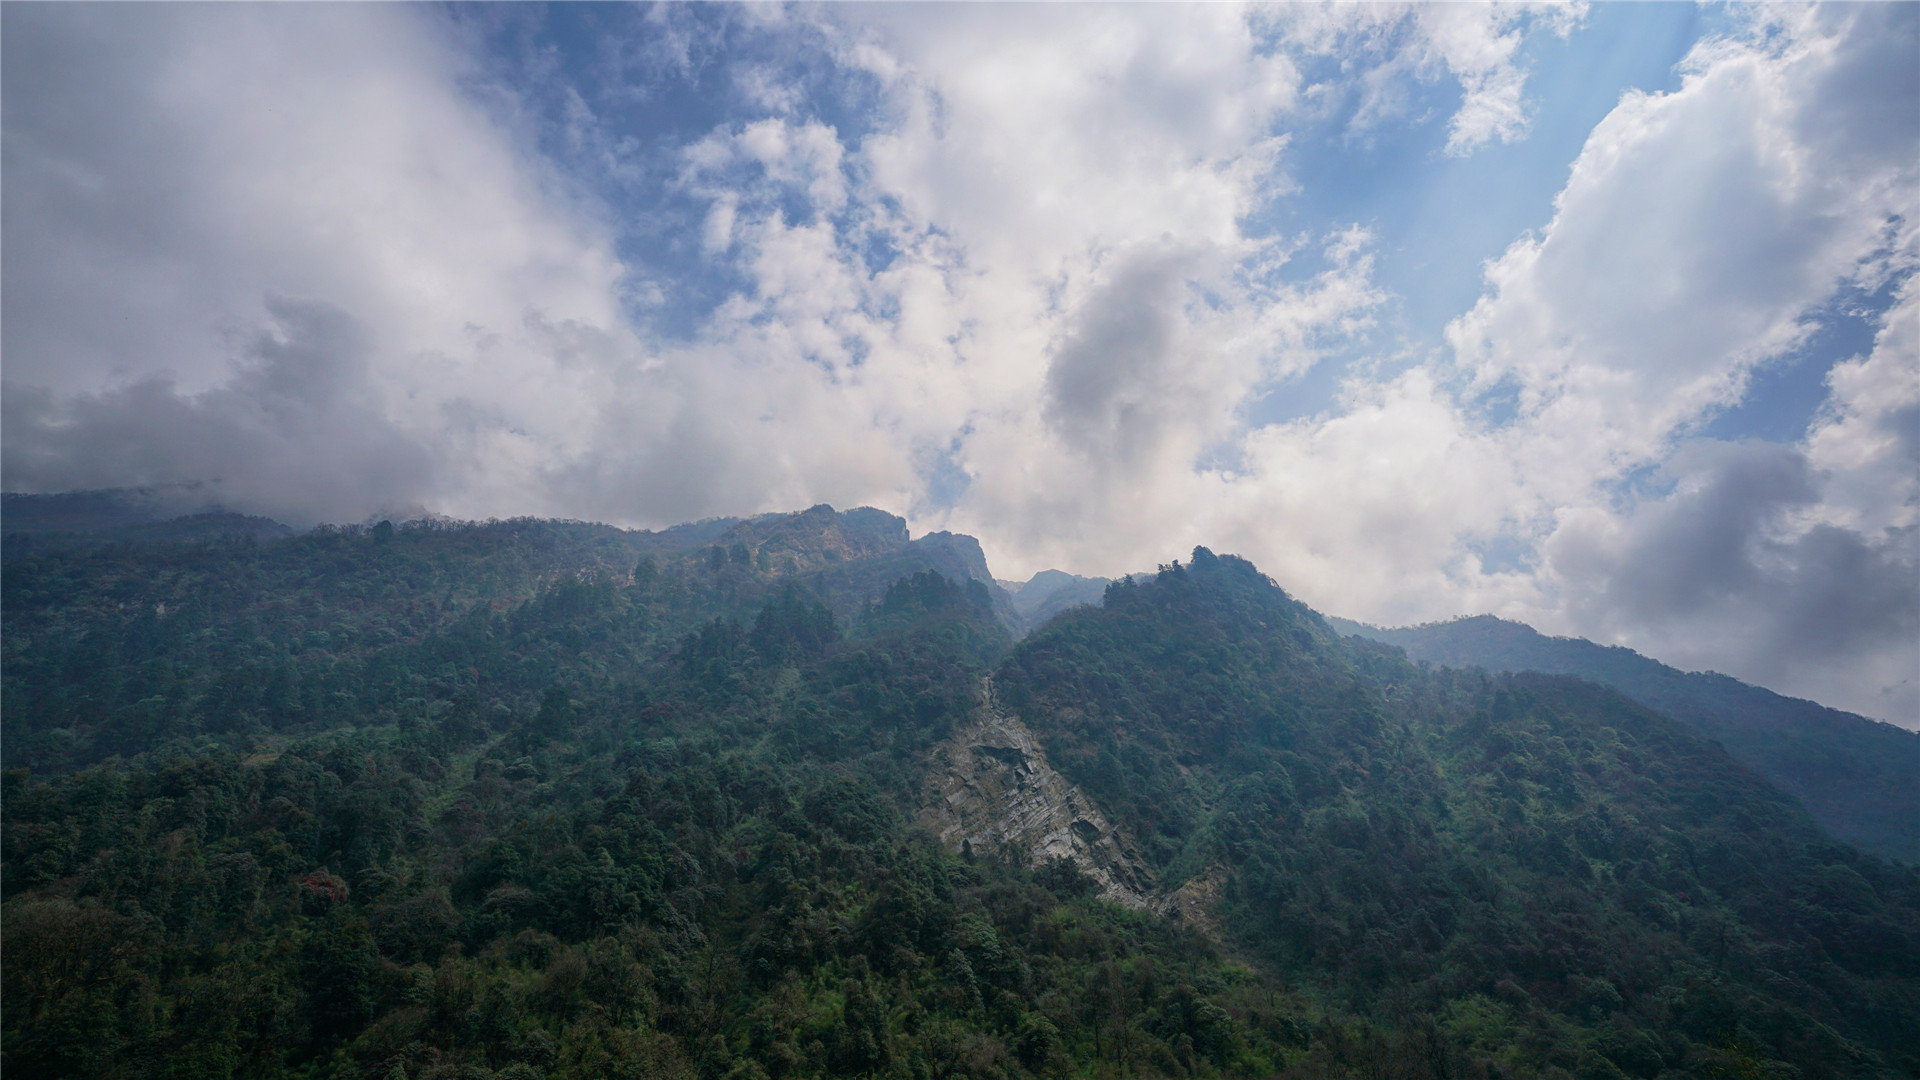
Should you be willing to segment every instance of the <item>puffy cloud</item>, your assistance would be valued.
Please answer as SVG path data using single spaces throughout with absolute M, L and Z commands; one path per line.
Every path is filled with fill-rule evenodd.
M 1294 242 L 1248 237 L 1242 220 L 1281 183 L 1275 126 L 1298 81 L 1285 58 L 1263 51 L 1242 11 L 1209 9 L 1198 19 L 1155 11 L 1016 9 L 991 22 L 963 9 L 847 9 L 812 25 L 848 65 L 871 76 L 882 101 L 869 130 L 844 134 L 818 121 L 784 116 L 716 128 L 687 149 L 679 186 L 703 204 L 705 252 L 741 285 L 704 320 L 696 341 L 658 353 L 674 397 L 703 426 L 726 425 L 727 473 L 772 491 L 878 502 L 940 524 L 1026 538 L 1105 535 L 1122 499 L 1153 489 L 1171 498 L 1211 446 L 1232 438 L 1250 392 L 1312 365 L 1322 343 L 1375 305 L 1364 236 L 1344 230 L 1333 238 L 1317 276 L 1293 272 Z M 1033 554 L 1006 543 L 1000 557 L 1011 565 Z
M 1902 8 L 1850 8 L 1806 14 L 1775 33 L 1703 43 L 1689 56 L 1682 88 L 1666 94 L 1629 93 L 1590 135 L 1544 231 L 1518 241 L 1487 269 L 1491 292 L 1447 330 L 1458 355 L 1486 383 L 1516 379 L 1525 411 L 1545 428 L 1572 435 L 1540 446 L 1578 472 L 1605 472 L 1656 458 L 1670 435 L 1708 410 L 1738 400 L 1752 369 L 1801 345 L 1812 328 L 1809 316 L 1838 289 L 1880 265 L 1896 223 L 1914 220 L 1920 173 L 1909 151 L 1920 134 L 1914 110 L 1895 101 L 1920 99 L 1913 84 L 1914 12 Z M 1882 84 L 1853 78 L 1854 66 L 1905 74 Z M 1886 125 L 1862 132 L 1862 115 Z
M 1899 290 L 1897 302 L 1886 314 L 1870 355 L 1836 364 L 1826 376 L 1831 395 L 1805 440 L 1810 465 L 1825 476 L 1820 517 L 1827 522 L 1872 536 L 1920 525 L 1920 278 L 1909 276 Z
M 766 118 L 707 136 L 682 152 L 686 163 L 680 182 L 714 201 L 731 206 L 741 190 L 765 185 L 770 196 L 801 195 L 812 214 L 831 214 L 845 205 L 846 191 L 842 167 L 843 147 L 834 129 L 816 122 L 792 123 L 779 118 Z
M 1914 283 L 1907 276 L 1871 356 L 1837 364 L 1828 376 L 1832 396 L 1801 447 L 1699 443 L 1685 434 L 1715 409 L 1741 399 L 1749 373 L 1801 346 L 1830 300 L 1851 285 L 1872 289 L 1912 271 L 1920 175 L 1910 151 L 1920 140 L 1915 74 L 1916 18 L 1907 9 L 1768 10 L 1748 36 L 1702 42 L 1688 59 L 1682 87 L 1668 94 L 1632 93 L 1593 131 L 1543 232 L 1520 240 L 1488 268 L 1489 294 L 1448 330 L 1460 361 L 1481 386 L 1517 386 L 1519 415 L 1504 431 L 1540 509 L 1555 508 L 1541 548 L 1536 595 L 1515 599 L 1508 611 L 1554 629 L 1623 642 L 1677 662 L 1712 668 L 1885 717 L 1920 717 L 1915 698 L 1915 401 Z M 1622 484 L 1647 467 L 1663 484 Z
M 844 9 L 845 18 L 865 22 L 861 57 L 883 50 L 897 74 L 888 90 L 894 120 L 862 146 L 877 190 L 897 200 L 910 223 L 947 230 L 964 243 L 973 261 L 998 273 L 1050 279 L 1106 252 L 1158 241 L 1164 236 L 1223 245 L 1240 241 L 1239 218 L 1251 209 L 1274 162 L 1271 124 L 1297 93 L 1299 76 L 1285 55 L 1261 49 L 1242 9 L 1222 8 L 1026 8 L 1006 10 L 990 20 L 962 7 Z
M 1424 366 L 1381 385 L 1355 381 L 1337 414 L 1262 429 L 1249 438 L 1246 471 L 1232 479 L 1210 524 L 1239 550 L 1260 553 L 1259 563 L 1309 602 L 1336 613 L 1361 612 L 1385 623 L 1414 622 L 1438 611 L 1485 610 L 1534 593 L 1527 576 L 1507 568 L 1486 568 L 1477 550 L 1513 532 L 1518 522 L 1539 510 L 1509 445 L 1464 414 Z
M 735 31 L 826 52 L 875 104 L 861 131 L 847 134 L 811 115 L 795 87 L 819 88 L 767 47 L 736 63 L 719 44 L 728 32 L 657 12 L 642 20 L 653 44 L 605 51 L 604 72 L 695 78 L 700 65 L 728 62 L 747 114 L 686 143 L 670 185 L 699 206 L 696 247 L 729 291 L 687 341 L 643 341 L 623 309 L 659 296 L 612 255 L 609 209 L 583 199 L 533 154 L 528 114 L 455 44 L 469 40 L 421 8 L 143 9 L 123 19 L 96 9 L 43 9 L 8 13 L 7 388 L 66 441 L 9 439 L 11 484 L 124 482 L 96 455 L 44 461 L 135 383 L 193 410 L 244 398 L 269 295 L 332 306 L 363 329 L 361 414 L 438 451 L 433 469 L 411 473 L 416 500 L 454 513 L 561 512 L 644 522 L 829 499 L 876 502 L 1030 536 L 1056 527 L 1091 479 L 1103 506 L 1134 490 L 1176 492 L 1205 457 L 1232 454 L 1248 395 L 1303 370 L 1379 301 L 1359 234 L 1260 239 L 1245 232 L 1246 216 L 1285 189 L 1278 126 L 1300 92 L 1295 65 L 1242 9 L 1017 9 L 990 20 L 966 9 L 786 9 L 729 13 Z M 646 93 L 585 95 L 562 87 L 559 142 L 634 184 L 630 144 L 596 130 L 611 102 L 652 108 Z M 1333 242 L 1324 272 L 1302 275 L 1292 264 L 1300 244 Z M 961 505 L 925 501 L 932 472 L 962 476 Z M 393 501 L 385 483 L 367 488 L 368 508 Z

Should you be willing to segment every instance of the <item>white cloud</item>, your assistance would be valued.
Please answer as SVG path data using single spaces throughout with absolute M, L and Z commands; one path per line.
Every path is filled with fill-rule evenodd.
M 162 377 L 180 395 L 244 393 L 252 341 L 282 317 L 265 304 L 270 295 L 320 303 L 346 313 L 364 332 L 364 411 L 422 440 L 436 437 L 449 398 L 493 426 L 473 437 L 566 444 L 568 398 L 587 378 L 540 352 L 526 321 L 618 328 L 621 266 L 541 169 L 456 87 L 469 71 L 420 9 L 367 6 L 210 8 L 160 5 L 126 10 L 79 6 L 9 10 L 6 15 L 5 354 L 9 394 L 39 386 L 55 396 L 118 394 Z M 494 475 L 451 464 L 413 498 L 476 507 Z M 35 474 L 9 443 L 9 485 L 123 483 L 112 472 Z M 352 514 L 343 492 L 314 505 L 313 512 Z M 236 444 L 234 462 L 208 462 L 225 475 L 247 467 Z M 390 496 L 377 485 L 362 500 L 370 510 Z
M 677 186 L 702 203 L 699 250 L 749 285 L 713 310 L 693 343 L 647 346 L 628 328 L 619 297 L 649 288 L 626 279 L 600 224 L 529 152 L 511 94 L 488 88 L 492 117 L 456 87 L 481 79 L 431 16 L 414 9 L 331 9 L 145 9 L 125 20 L 86 10 L 44 9 L 10 16 L 8 138 L 8 387 L 45 387 L 46 424 L 71 423 L 77 403 L 165 372 L 170 393 L 190 404 L 240 392 L 267 294 L 331 305 L 365 330 L 363 412 L 441 453 L 419 498 L 455 513 L 559 511 L 647 522 L 829 497 L 921 508 L 925 469 L 951 459 L 974 478 L 971 500 L 1011 515 L 988 523 L 965 501 L 955 514 L 1023 536 L 1060 527 L 1059 494 L 1097 481 L 1106 515 L 1151 472 L 1171 499 L 1208 454 L 1232 452 L 1249 394 L 1312 366 L 1322 347 L 1377 304 L 1364 238 L 1340 231 L 1319 277 L 1288 281 L 1298 239 L 1251 239 L 1245 216 L 1287 188 L 1277 125 L 1297 101 L 1299 74 L 1237 8 L 1017 9 L 990 20 L 966 9 L 743 11 L 740 25 L 836 49 L 838 61 L 881 80 L 878 127 L 856 144 L 803 111 L 775 62 L 737 65 L 732 82 L 766 116 L 734 118 L 684 149 Z M 691 76 L 716 43 L 695 27 L 672 27 L 634 63 Z M 14 486 L 96 482 L 21 452 L 8 461 Z M 561 117 L 568 146 L 614 145 L 588 130 L 603 120 L 574 92 Z M 1122 354 L 1094 347 L 1131 319 L 1165 331 Z M 1074 396 L 1075 385 L 1106 387 L 1098 401 Z
M 1426 368 L 1417 368 L 1385 385 L 1354 384 L 1338 415 L 1264 429 L 1249 438 L 1247 473 L 1226 486 L 1228 511 L 1216 512 L 1213 528 L 1235 541 L 1235 549 L 1263 554 L 1262 566 L 1309 602 L 1338 613 L 1358 612 L 1389 623 L 1416 621 L 1435 612 L 1490 608 L 1532 590 L 1524 579 L 1482 569 L 1471 547 L 1509 532 L 1538 497 L 1526 489 L 1510 447 L 1463 416 Z
M 1920 525 L 1920 277 L 1909 276 L 1900 288 L 1897 302 L 1887 313 L 1870 355 L 1837 364 L 1827 375 L 1830 397 L 1806 439 L 1808 461 L 1825 477 L 1819 520 L 1873 537 Z
M 1459 360 L 1481 386 L 1517 385 L 1520 415 L 1505 431 L 1537 507 L 1551 509 L 1534 594 L 1508 609 L 1549 629 L 1620 641 L 1684 665 L 1705 666 L 1885 717 L 1917 717 L 1915 555 L 1915 309 L 1909 276 L 1870 357 L 1838 365 L 1828 377 L 1833 396 L 1802 447 L 1703 443 L 1687 435 L 1716 409 L 1739 401 L 1755 368 L 1793 353 L 1811 335 L 1822 307 L 1851 285 L 1875 286 L 1912 271 L 1911 227 L 1920 193 L 1911 11 L 1850 6 L 1836 11 L 1767 11 L 1749 36 L 1702 42 L 1687 60 L 1684 84 L 1671 94 L 1630 93 L 1592 133 L 1544 231 L 1518 241 L 1488 268 L 1489 293 L 1448 330 Z M 1643 468 L 1672 489 L 1636 494 L 1617 485 Z
M 1351 127 L 1360 133 L 1401 118 L 1413 109 L 1417 84 L 1438 81 L 1444 74 L 1458 83 L 1462 99 L 1449 120 L 1445 153 L 1460 157 L 1491 141 L 1511 142 L 1526 136 L 1531 122 L 1524 92 L 1527 73 L 1518 56 L 1527 34 L 1543 30 L 1565 37 L 1586 18 L 1585 3 L 1406 4 L 1370 3 L 1366 4 L 1288 5 L 1265 14 L 1286 41 L 1312 55 L 1338 56 L 1353 85 L 1320 85 L 1312 89 L 1317 98 L 1358 95 Z
M 1555 217 L 1539 235 L 1521 239 L 1487 269 L 1491 292 L 1447 331 L 1457 353 L 1485 384 L 1515 378 L 1523 390 L 1523 407 L 1544 428 L 1575 435 L 1547 451 L 1576 458 L 1569 467 L 1601 474 L 1655 459 L 1670 435 L 1708 410 L 1740 399 L 1750 371 L 1805 341 L 1813 311 L 1876 260 L 1891 220 L 1914 218 L 1920 174 L 1910 153 L 1887 153 L 1915 130 L 1911 115 L 1876 138 L 1844 136 L 1858 113 L 1899 92 L 1898 85 L 1835 86 L 1845 65 L 1895 63 L 1904 37 L 1873 25 L 1880 13 L 1859 7 L 1838 20 L 1802 19 L 1789 34 L 1697 46 L 1682 88 L 1669 94 L 1631 93 L 1594 129 L 1556 203 Z
M 1898 651 L 1915 637 L 1898 583 L 1915 562 L 1916 130 L 1911 8 L 1755 9 L 1753 33 L 1699 45 L 1676 92 L 1630 95 L 1594 130 L 1546 224 L 1487 267 L 1487 295 L 1448 329 L 1453 363 L 1415 346 L 1352 368 L 1337 406 L 1319 415 L 1261 427 L 1249 409 L 1357 338 L 1386 303 L 1373 262 L 1396 254 L 1345 220 L 1267 235 L 1249 224 L 1293 193 L 1291 129 L 1338 100 L 1357 132 L 1447 108 L 1447 154 L 1526 134 L 1525 36 L 1570 31 L 1578 6 L 1086 7 L 849 6 L 723 10 L 713 25 L 655 8 L 651 45 L 609 51 L 611 70 L 684 81 L 724 71 L 727 107 L 642 169 L 614 111 L 657 107 L 645 87 L 559 95 L 553 136 L 622 191 L 655 176 L 683 219 L 669 239 L 725 294 L 678 339 L 647 339 L 622 304 L 660 308 L 670 295 L 616 258 L 612 209 L 583 198 L 538 155 L 514 89 L 494 86 L 426 9 L 378 7 L 40 7 L 6 7 L 6 483 L 12 488 L 217 478 L 231 499 L 292 518 L 347 517 L 409 501 L 458 515 L 546 513 L 644 525 L 813 504 L 874 504 L 982 536 L 998 572 L 1139 570 L 1199 543 L 1245 554 L 1312 603 L 1339 614 L 1401 622 L 1487 609 L 1757 677 L 1772 670 L 1855 708 L 1906 708 Z M 1698 442 L 1689 433 L 1742 392 L 1748 373 L 1796 348 L 1822 306 L 1845 288 L 1900 292 L 1873 352 L 1834 368 L 1828 406 L 1799 448 Z M 821 86 L 856 86 L 859 110 L 819 109 Z M 756 44 L 749 64 L 725 48 L 742 34 Z M 1511 420 L 1485 398 L 1515 390 Z

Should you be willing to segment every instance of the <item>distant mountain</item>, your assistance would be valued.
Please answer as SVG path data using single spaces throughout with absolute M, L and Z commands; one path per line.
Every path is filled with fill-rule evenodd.
M 1341 619 L 1328 620 L 1340 631 L 1399 646 L 1413 659 L 1453 667 L 1478 667 L 1493 671 L 1535 671 L 1576 676 L 1616 689 L 1641 704 L 1674 717 L 1701 736 L 1720 741 L 1734 757 L 1801 800 L 1817 821 L 1835 836 L 1889 857 L 1920 864 L 1920 734 L 1805 700 L 1787 697 L 1719 674 L 1683 672 L 1624 648 L 1598 645 L 1587 640 L 1545 636 L 1522 624 L 1485 615 L 1407 628 L 1383 629 Z
M 248 536 L 261 541 L 292 535 L 293 528 L 267 518 L 236 513 L 221 508 L 191 485 L 50 494 L 0 494 L 0 535 L 4 535 L 4 554 L 7 559 L 61 548 L 94 546 L 102 543 L 210 539 L 228 536 Z
M 1010 593 L 1013 606 L 1021 618 L 1026 630 L 1037 629 L 1060 612 L 1074 607 L 1100 604 L 1110 579 L 1077 575 L 1054 569 L 1039 572 L 1023 583 L 999 583 Z
M 110 489 L 43 494 L 9 493 L 0 496 L 0 528 L 7 533 L 92 532 L 163 521 L 191 514 L 212 512 L 220 509 L 197 485 L 169 485 L 156 487 Z

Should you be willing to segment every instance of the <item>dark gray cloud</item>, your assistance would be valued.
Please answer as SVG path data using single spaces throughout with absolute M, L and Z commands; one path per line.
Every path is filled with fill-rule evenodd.
M 1634 619 L 1654 621 L 1685 613 L 1765 587 L 1769 572 L 1763 567 L 1761 530 L 1787 508 L 1808 503 L 1816 496 L 1813 480 L 1804 457 L 1793 448 L 1774 444 L 1728 445 L 1695 446 L 1667 469 L 1694 485 L 1665 500 L 1654 502 L 1633 520 L 1625 547 L 1600 558 L 1595 570 L 1605 566 L 1605 594 Z
M 1665 471 L 1679 482 L 1671 496 L 1645 501 L 1608 529 L 1564 528 L 1547 547 L 1552 566 L 1569 587 L 1577 620 L 1628 638 L 1683 665 L 1711 666 L 1749 680 L 1881 716 L 1906 718 L 1920 713 L 1920 653 L 1920 536 L 1912 526 L 1871 535 L 1825 523 L 1797 527 L 1795 517 L 1818 506 L 1821 479 L 1799 450 L 1769 443 L 1695 443 L 1678 454 Z
M 1154 252 L 1131 258 L 1079 312 L 1075 326 L 1054 353 L 1047 372 L 1046 418 L 1052 427 L 1085 452 L 1132 461 L 1150 456 L 1159 443 L 1161 427 L 1169 419 L 1168 374 L 1175 364 L 1190 258 L 1180 253 Z
M 378 393 L 368 376 L 371 343 L 365 330 L 343 311 L 325 304 L 269 297 L 266 304 L 274 326 L 247 343 L 234 374 L 224 385 L 199 393 L 183 393 L 166 377 L 149 378 L 97 393 L 59 397 L 41 386 L 8 384 L 5 391 L 7 442 L 3 483 L 8 491 L 41 492 L 129 486 L 200 484 L 211 498 L 236 508 L 265 513 L 299 525 L 322 520 L 355 520 L 372 512 L 409 509 L 433 490 L 434 454 L 386 419 Z
M 1893 530 L 1883 542 L 1873 543 L 1859 533 L 1823 524 L 1777 551 L 1791 571 L 1767 577 L 1767 597 L 1778 609 L 1770 655 L 1779 663 L 1818 663 L 1841 657 L 1857 649 L 1889 643 L 1911 647 L 1920 637 L 1920 536 L 1913 527 Z

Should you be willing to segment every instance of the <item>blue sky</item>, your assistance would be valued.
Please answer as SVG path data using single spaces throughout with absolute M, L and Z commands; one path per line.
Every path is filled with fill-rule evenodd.
M 45 5 L 4 7 L 4 479 L 9 491 L 189 483 L 231 505 L 301 523 L 420 511 L 468 518 L 540 513 L 650 527 L 715 515 L 865 503 L 980 537 L 998 574 L 1127 572 L 1207 546 L 1240 552 L 1323 611 L 1392 624 L 1489 611 L 1913 725 L 1920 723 L 1919 228 L 1920 8 L 1913 5 L 864 5 Z

